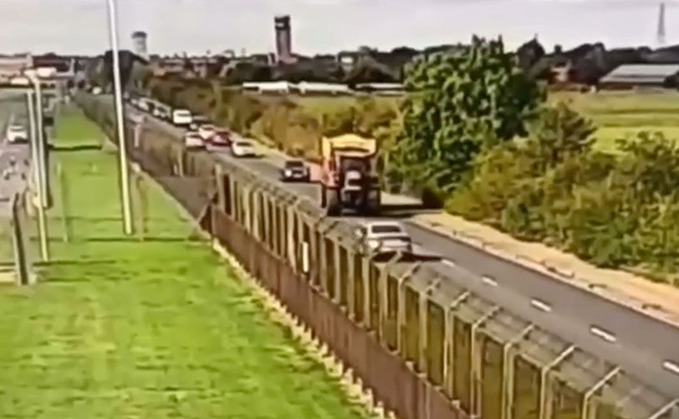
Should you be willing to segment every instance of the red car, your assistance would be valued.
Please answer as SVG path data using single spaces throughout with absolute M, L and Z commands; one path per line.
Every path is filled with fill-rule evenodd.
M 219 147 L 229 147 L 231 144 L 232 136 L 231 132 L 225 129 L 217 129 L 211 137 L 210 136 L 209 142 L 211 145 Z

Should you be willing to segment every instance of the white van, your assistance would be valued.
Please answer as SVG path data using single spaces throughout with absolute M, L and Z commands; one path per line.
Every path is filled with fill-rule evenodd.
M 176 126 L 189 126 L 192 122 L 192 116 L 189 110 L 185 109 L 174 109 L 172 112 L 172 124 Z

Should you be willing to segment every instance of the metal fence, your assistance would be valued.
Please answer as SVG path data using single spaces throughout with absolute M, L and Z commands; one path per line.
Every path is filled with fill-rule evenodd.
M 314 203 L 295 196 L 234 163 L 215 159 L 206 152 L 186 152 L 179 141 L 161 128 L 147 124 L 135 131 L 129 122 L 130 155 L 161 182 L 199 220 L 203 228 L 219 241 L 335 354 L 387 408 L 403 419 L 481 417 L 485 419 L 676 419 L 679 415 L 676 401 L 657 392 L 615 367 L 523 319 L 460 287 L 454 278 L 445 278 L 418 262 L 398 259 L 380 261 L 362 250 L 348 222 L 326 219 Z M 76 98 L 87 114 L 112 135 L 113 107 L 96 97 L 83 95 Z M 453 270 L 456 276 L 469 275 L 463 270 Z
M 40 259 L 38 245 L 37 223 L 28 193 L 23 194 L 17 194 L 5 201 L 0 202 L 0 284 L 21 284 L 25 285 L 31 283 L 35 280 L 35 275 Z

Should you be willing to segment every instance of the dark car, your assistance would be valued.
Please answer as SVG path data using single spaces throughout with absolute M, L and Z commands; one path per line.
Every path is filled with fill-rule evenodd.
M 280 171 L 280 177 L 282 181 L 303 181 L 308 182 L 310 179 L 310 173 L 309 169 L 302 160 L 289 160 L 285 162 L 284 167 Z
M 214 125 L 211 120 L 207 117 L 202 115 L 195 115 L 192 117 L 192 121 L 189 128 L 194 131 L 197 131 L 200 126 L 207 125 Z

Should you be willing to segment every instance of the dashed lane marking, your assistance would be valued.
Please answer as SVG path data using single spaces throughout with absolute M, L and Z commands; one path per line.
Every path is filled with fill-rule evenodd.
M 614 343 L 617 341 L 617 337 L 613 334 L 607 331 L 596 326 L 591 326 L 590 328 L 590 332 L 596 336 L 610 343 Z
M 538 299 L 532 299 L 531 301 L 531 305 L 536 308 L 542 311 L 547 312 L 551 312 L 552 310 L 552 306 Z

